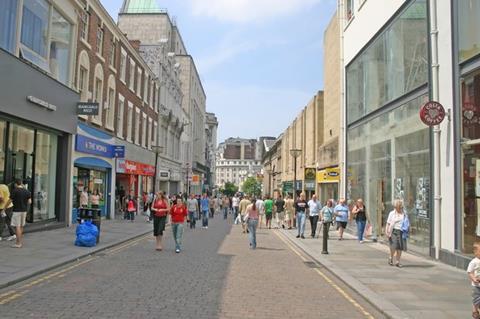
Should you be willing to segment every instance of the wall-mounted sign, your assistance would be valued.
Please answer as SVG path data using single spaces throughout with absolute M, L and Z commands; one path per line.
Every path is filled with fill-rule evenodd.
M 119 158 L 124 158 L 125 156 L 125 146 L 121 146 L 117 145 L 118 146 L 113 146 L 114 156 L 114 157 Z
M 426 103 L 421 107 L 420 112 L 420 117 L 423 123 L 429 126 L 433 126 L 438 125 L 444 120 L 445 116 L 445 110 L 443 106 L 439 103 L 434 101 L 431 101 Z
M 339 182 L 340 180 L 340 169 L 337 167 L 333 168 L 328 168 L 323 170 L 319 170 L 317 173 L 317 183 L 328 183 Z
M 316 187 L 316 183 L 314 179 L 313 181 L 305 181 L 305 190 L 308 191 L 314 191 Z
M 170 180 L 170 172 L 168 171 L 160 171 L 159 174 L 159 180 L 163 181 L 167 181 Z
M 304 173 L 304 179 L 307 180 L 315 180 L 316 178 L 316 168 L 305 168 Z
M 154 176 L 155 174 L 155 167 L 151 165 L 141 163 L 127 160 L 123 159 L 118 159 L 117 162 L 117 173 L 129 174 L 131 175 Z
M 98 140 L 78 134 L 76 136 L 76 141 L 75 150 L 79 152 L 110 158 L 114 158 L 114 146 Z
M 77 103 L 77 115 L 90 115 L 94 116 L 99 114 L 99 103 L 93 102 L 81 102 Z
M 57 110 L 57 106 L 54 105 L 40 99 L 36 97 L 32 96 L 27 96 L 27 100 L 32 103 L 42 107 L 50 111 L 55 111 Z
M 192 175 L 191 185 L 193 186 L 197 186 L 200 185 L 200 175 Z

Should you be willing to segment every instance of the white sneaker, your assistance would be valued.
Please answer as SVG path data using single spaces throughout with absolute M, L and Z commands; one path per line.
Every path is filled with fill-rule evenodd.
M 8 236 L 7 241 L 12 241 L 16 239 L 17 238 L 16 235 L 13 235 L 9 237 Z

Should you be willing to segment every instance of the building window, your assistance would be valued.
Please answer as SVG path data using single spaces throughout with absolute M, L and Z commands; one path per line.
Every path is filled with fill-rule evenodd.
M 138 108 L 136 108 L 135 120 L 135 124 L 134 131 L 135 132 L 134 137 L 134 143 L 138 145 L 140 144 L 140 114 L 140 109 Z
M 388 103 L 417 88 L 427 83 L 428 75 L 428 40 L 427 12 L 425 0 L 418 0 L 413 3 L 351 63 L 346 69 L 347 85 L 347 120 L 350 124 Z
M 461 100 L 462 108 L 461 112 L 462 126 L 462 132 L 461 136 L 463 141 L 462 146 L 462 166 L 463 197 L 463 207 L 461 216 L 462 220 L 463 240 L 461 248 L 462 253 L 473 254 L 473 243 L 480 241 L 480 141 L 480 71 L 478 70 L 463 76 L 461 82 Z
M 138 96 L 141 96 L 142 78 L 143 78 L 142 76 L 143 72 L 142 69 L 138 68 L 137 71 L 137 85 L 136 92 Z
M 0 33 L 0 47 L 12 53 L 15 51 L 16 39 L 17 16 L 18 6 L 18 0 L 2 0 L 0 3 L 0 30 L 3 30 Z
M 80 38 L 88 42 L 88 35 L 89 17 L 89 13 L 85 11 L 83 11 L 82 13 L 81 11 L 80 22 L 80 27 L 79 25 L 80 31 Z
M 133 122 L 133 106 L 129 101 L 128 105 L 127 122 L 127 131 L 126 138 L 127 136 L 127 141 L 132 142 L 132 138 Z
M 118 98 L 119 100 L 118 104 L 117 121 L 117 135 L 119 138 L 123 138 L 124 124 L 124 123 L 125 101 L 123 96 L 119 94 Z
M 152 135 L 152 119 L 150 118 L 148 118 L 147 136 L 147 148 L 150 149 L 151 149 Z
M 93 116 L 93 121 L 100 125 L 102 124 L 103 103 L 103 82 L 101 78 L 96 77 L 95 79 L 94 86 L 94 102 L 97 102 L 99 105 L 99 112 L 97 116 Z
M 154 105 L 155 101 L 155 97 L 154 99 L 155 94 L 154 89 L 154 81 L 151 81 L 150 86 L 150 91 L 149 102 L 150 108 L 154 109 L 155 107 Z
M 113 68 L 115 69 L 116 67 L 116 43 L 114 38 L 112 38 L 111 42 L 109 58 L 109 65 Z
M 103 54 L 103 48 L 104 32 L 100 25 L 97 27 L 96 42 L 96 52 L 101 55 Z
M 348 0 L 344 1 L 346 2 L 345 12 L 347 21 L 349 21 L 353 18 L 354 14 L 354 0 Z
M 132 91 L 134 91 L 135 72 L 136 67 L 135 66 L 135 62 L 131 59 L 130 60 L 129 80 L 129 89 Z
M 56 9 L 52 9 L 52 14 L 50 49 L 49 59 L 50 71 L 53 77 L 62 83 L 67 84 L 69 83 L 70 57 L 70 51 L 72 39 L 72 26 Z
M 158 123 L 156 122 L 153 123 L 154 127 L 152 141 L 152 145 L 153 145 L 157 146 L 158 136 Z
M 113 131 L 114 129 L 114 124 L 115 104 L 115 88 L 109 86 L 108 91 L 108 99 L 106 111 L 106 128 L 107 128 Z
M 120 64 L 120 80 L 124 83 L 126 83 L 126 69 L 127 59 L 127 55 L 123 48 L 121 49 Z
M 144 80 L 143 95 L 143 99 L 146 103 L 148 100 L 148 86 L 149 88 L 148 82 L 149 78 L 146 72 L 145 71 Z
M 79 71 L 79 80 L 78 87 L 81 101 L 87 101 L 88 99 L 88 70 L 82 66 L 80 66 Z
M 480 1 L 455 1 L 458 5 L 458 19 L 459 57 L 461 63 L 471 58 L 480 54 L 480 39 L 478 31 L 480 28 Z
M 145 113 L 143 113 L 142 116 L 142 130 L 141 143 L 142 147 L 146 147 L 147 139 L 147 117 Z

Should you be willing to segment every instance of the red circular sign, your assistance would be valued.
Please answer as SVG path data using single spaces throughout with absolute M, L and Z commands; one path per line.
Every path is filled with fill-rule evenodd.
M 445 110 L 443 106 L 439 103 L 434 101 L 431 101 L 426 103 L 421 107 L 420 112 L 420 117 L 423 123 L 429 126 L 433 126 L 438 125 L 444 120 L 446 113 L 445 115 Z

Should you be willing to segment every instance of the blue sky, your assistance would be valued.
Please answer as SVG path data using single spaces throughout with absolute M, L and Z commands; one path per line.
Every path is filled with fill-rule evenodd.
M 254 138 L 261 136 L 277 136 L 285 129 L 318 90 L 323 90 L 323 34 L 336 8 L 336 0 L 208 0 L 159 0 L 159 6 L 167 9 L 171 17 L 175 17 L 188 51 L 194 58 L 207 95 L 207 111 L 216 113 L 219 120 L 218 143 L 231 136 L 237 137 Z M 100 0 L 115 19 L 124 0 Z

